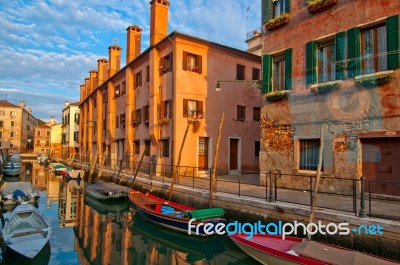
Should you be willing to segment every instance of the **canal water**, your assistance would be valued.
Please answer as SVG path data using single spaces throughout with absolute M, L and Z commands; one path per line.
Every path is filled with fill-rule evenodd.
M 91 265 L 148 265 L 167 264 L 180 265 L 190 264 L 199 265 L 259 264 L 243 252 L 225 236 L 214 237 L 208 239 L 192 237 L 153 225 L 140 218 L 130 204 L 126 201 L 105 204 L 84 196 L 84 182 L 73 179 L 69 181 L 53 174 L 49 169 L 32 161 L 21 163 L 21 175 L 17 177 L 3 177 L 4 185 L 12 181 L 29 181 L 40 191 L 39 210 L 45 214 L 51 222 L 53 230 L 49 245 L 29 264 L 58 265 L 74 264 Z M 18 256 L 9 255 L 4 257 L 3 264 L 19 264 L 28 265 L 29 262 L 21 261 Z M 3 209 L 5 218 L 10 213 Z

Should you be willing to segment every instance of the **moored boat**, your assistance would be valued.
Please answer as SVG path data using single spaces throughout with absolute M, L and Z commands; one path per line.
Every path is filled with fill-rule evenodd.
M 129 192 L 129 198 L 131 203 L 135 205 L 140 216 L 155 224 L 174 230 L 188 234 L 195 236 L 209 236 L 213 234 L 213 229 L 209 229 L 210 232 L 203 231 L 206 223 L 215 228 L 219 224 L 225 224 L 226 220 L 222 217 L 225 212 L 222 208 L 197 209 L 161 198 L 148 193 L 145 194 L 138 191 L 133 190 Z
M 110 182 L 99 181 L 94 184 L 86 184 L 85 187 L 85 191 L 86 195 L 88 195 L 98 200 L 109 200 L 124 199 L 128 197 L 128 193 L 130 189 L 130 188 L 123 186 Z
M 7 182 L 3 188 L 0 192 L 1 197 L 1 201 L 3 205 L 16 205 L 22 203 L 29 203 L 34 204 L 38 202 L 39 198 L 39 192 L 34 188 L 30 182 L 22 182 L 18 181 L 16 182 Z
M 329 264 L 352 265 L 395 265 L 400 263 L 386 259 L 347 249 L 336 246 L 309 240 L 287 236 L 283 240 L 281 235 L 265 235 L 257 234 L 249 239 L 245 238 L 249 236 L 245 234 L 234 234 L 229 236 L 236 245 L 237 245 L 247 254 L 263 264 L 290 265 L 301 264 L 316 265 Z
M 2 231 L 2 235 L 5 243 L 6 248 L 29 259 L 33 259 L 45 247 L 48 242 L 52 232 L 52 228 L 48 219 L 34 206 L 28 204 L 24 204 L 16 207 L 11 214 Z

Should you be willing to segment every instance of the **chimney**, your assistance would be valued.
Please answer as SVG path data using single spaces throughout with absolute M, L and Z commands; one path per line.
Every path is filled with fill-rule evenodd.
M 108 48 L 109 50 L 109 77 L 113 76 L 116 73 L 120 70 L 120 57 L 122 48 L 117 45 L 113 45 Z
M 87 98 L 89 96 L 90 92 L 89 88 L 90 90 L 90 87 L 89 78 L 85 78 L 85 84 L 84 82 L 85 90 L 85 97 Z
M 55 124 L 55 118 L 56 117 L 52 116 L 50 118 L 50 124 L 53 125 Z
M 28 107 L 27 110 L 28 113 L 32 114 L 32 108 L 30 107 Z
M 97 87 L 97 80 L 98 74 L 97 70 L 91 70 L 89 73 L 90 90 L 90 93 L 96 89 Z
M 23 108 L 27 107 L 26 106 L 26 105 L 25 101 L 21 101 L 20 103 L 19 101 L 19 106 Z
M 64 104 L 64 108 L 68 107 L 69 106 L 69 102 L 67 101 L 65 101 Z
M 98 86 L 102 85 L 108 78 L 108 60 L 104 58 L 100 58 L 102 59 L 97 60 L 98 64 Z
M 157 43 L 162 39 L 167 36 L 168 30 L 168 12 L 169 2 L 166 0 L 152 0 L 150 3 L 151 7 L 150 30 L 150 44 L 151 46 L 156 44 Z
M 126 61 L 126 65 L 130 62 L 140 54 L 141 48 L 141 34 L 142 30 L 139 26 L 135 25 L 134 26 L 130 26 L 126 29 L 127 33 L 127 46 Z
M 81 84 L 80 87 L 80 102 L 84 102 L 83 101 L 86 97 L 85 89 L 85 85 L 83 84 Z

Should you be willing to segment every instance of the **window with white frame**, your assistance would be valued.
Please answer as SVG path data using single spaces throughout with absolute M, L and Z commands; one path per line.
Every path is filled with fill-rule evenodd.
M 387 47 L 387 43 L 386 24 L 385 23 L 366 28 L 361 30 L 361 46 L 362 68 L 363 69 L 362 73 L 365 74 L 387 70 L 387 53 L 386 55 Z

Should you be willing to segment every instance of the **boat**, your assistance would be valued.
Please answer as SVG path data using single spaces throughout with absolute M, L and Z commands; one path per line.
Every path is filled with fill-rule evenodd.
M 16 181 L 18 182 L 7 182 L 0 192 L 1 197 L 1 201 L 3 205 L 15 205 L 23 203 L 29 203 L 34 204 L 38 203 L 39 197 L 39 192 L 33 188 L 32 183 L 26 182 Z
M 13 162 L 20 163 L 22 159 L 20 155 L 21 154 L 14 154 L 9 157 L 9 162 Z
M 4 240 L 6 251 L 8 249 L 16 253 L 29 259 L 35 258 L 40 251 L 45 247 L 48 242 L 52 232 L 51 222 L 35 207 L 29 204 L 23 204 L 18 206 L 17 206 L 11 214 L 2 231 L 2 235 Z
M 127 211 L 129 208 L 129 203 L 125 200 L 118 200 L 100 201 L 90 196 L 85 196 L 84 199 L 84 203 L 89 206 L 97 212 L 98 214 L 102 215 L 113 214 Z
M 130 202 L 136 207 L 137 211 L 141 217 L 153 223 L 170 229 L 188 234 L 189 233 L 194 236 L 209 236 L 213 233 L 208 233 L 204 231 L 204 225 L 209 224 L 214 227 L 221 223 L 225 224 L 226 220 L 222 217 L 225 212 L 222 208 L 215 208 L 197 209 L 161 198 L 148 193 L 145 194 L 139 191 L 131 190 L 129 193 Z M 209 231 L 213 232 L 212 229 Z
M 247 240 L 248 235 L 242 234 L 234 234 L 229 236 L 234 243 L 240 247 L 244 252 L 258 261 L 263 264 L 291 265 L 300 264 L 319 265 L 326 264 L 361 265 L 391 265 L 400 264 L 397 262 L 348 249 L 315 241 L 286 236 L 283 240 L 281 235 L 267 235 L 257 234 Z
M 128 197 L 128 193 L 130 189 L 130 188 L 123 186 L 110 182 L 99 181 L 93 184 L 86 184 L 85 187 L 85 191 L 86 195 L 90 196 L 98 200 L 110 200 L 125 199 Z
M 158 226 L 144 219 L 136 213 L 133 219 L 133 225 L 130 227 L 134 235 L 137 234 L 146 239 L 146 241 L 150 240 L 157 244 L 165 247 L 185 254 L 185 261 L 191 264 L 199 260 L 209 260 L 226 250 L 221 242 L 221 238 L 215 237 L 196 237 Z
M 8 162 L 3 169 L 3 174 L 5 175 L 12 176 L 16 176 L 20 174 L 21 172 L 20 163 L 16 162 Z

